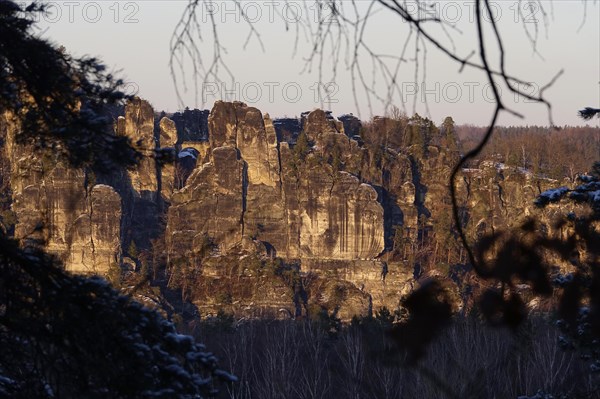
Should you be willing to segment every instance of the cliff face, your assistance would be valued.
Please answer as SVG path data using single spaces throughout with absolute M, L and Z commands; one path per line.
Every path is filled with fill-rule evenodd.
M 168 251 L 173 256 L 196 251 L 199 248 L 187 247 L 174 237 L 181 235 L 213 237 L 222 254 L 241 244 L 244 238 L 259 241 L 272 253 L 285 258 L 349 260 L 374 258 L 383 251 L 383 208 L 377 200 L 378 195 L 375 189 L 347 172 L 333 170 L 321 157 L 314 156 L 307 158 L 300 171 L 286 142 L 280 149 L 272 122 L 268 116 L 264 118 L 259 110 L 240 103 L 217 102 L 209 118 L 211 135 L 210 160 L 207 164 L 197 166 L 182 190 L 175 195 L 168 213 L 167 232 Z M 333 133 L 348 141 L 343 134 L 321 129 L 331 125 L 322 111 L 315 111 L 309 115 L 304 132 L 318 143 L 323 134 Z M 200 215 L 211 215 L 208 219 Z
M 156 168 L 154 160 L 151 156 L 158 145 L 154 132 L 154 112 L 150 104 L 136 97 L 132 102 L 126 105 L 124 119 L 121 123 L 125 126 L 120 133 L 130 138 L 135 148 L 144 155 L 136 169 L 128 172 L 132 187 L 137 193 L 149 195 L 157 192 L 158 186 L 158 180 Z
M 36 156 L 31 148 L 18 145 L 14 142 L 15 133 L 20 125 L 8 114 L 2 115 L 9 127 L 6 132 L 5 156 L 10 160 L 11 168 L 12 210 L 16 215 L 18 222 L 15 227 L 15 237 L 27 245 L 42 245 L 49 252 L 56 255 L 64 262 L 66 269 L 78 273 L 106 274 L 111 266 L 119 265 L 120 244 L 121 198 L 112 187 L 92 184 L 93 176 L 83 170 L 67 167 L 50 155 Z
M 203 314 L 223 309 L 239 314 L 288 316 L 302 315 L 319 307 L 344 319 L 367 314 L 382 306 L 395 310 L 402 295 L 408 294 L 422 276 L 437 275 L 450 278 L 454 266 L 465 262 L 452 231 L 448 178 L 459 156 L 455 146 L 441 146 L 444 140 L 435 126 L 419 117 L 403 125 L 385 118 L 376 118 L 366 131 L 357 118 L 347 115 L 339 121 L 319 109 L 306 114 L 300 119 L 273 120 L 256 109 L 241 103 L 216 102 L 211 112 L 190 110 L 170 116 L 156 114 L 148 102 L 134 98 L 116 122 L 116 134 L 127 136 L 146 156 L 136 168 L 112 177 L 96 176 L 90 171 L 70 168 L 47 156 L 39 156 L 13 142 L 16 123 L 4 114 L 5 153 L 11 165 L 12 208 L 18 218 L 14 235 L 26 244 L 41 245 L 64 260 L 67 268 L 75 272 L 106 274 L 111 264 L 140 269 L 143 260 L 164 258 L 165 264 L 153 262 L 153 268 L 166 267 L 170 286 L 184 291 Z M 466 229 L 471 238 L 516 224 L 526 215 L 535 215 L 550 227 L 551 212 L 542 213 L 533 206 L 535 196 L 555 183 L 494 162 L 483 162 L 479 168 L 465 170 L 458 186 L 465 213 Z M 172 163 L 159 162 L 165 153 L 176 160 Z M 123 260 L 121 248 L 130 248 L 128 258 Z
M 171 207 L 169 209 L 166 235 L 166 240 L 170 257 L 184 257 L 200 251 L 204 236 L 210 237 L 224 254 L 241 241 L 243 229 L 242 219 L 243 209 L 243 201 L 242 188 L 244 181 L 244 164 L 239 158 L 237 150 L 232 147 L 219 147 L 212 152 L 212 162 L 203 165 L 199 165 L 188 179 L 185 187 L 173 195 Z
M 527 171 L 518 168 L 508 167 L 501 163 L 490 161 L 484 161 L 478 169 L 468 169 L 464 171 L 464 178 L 460 187 L 466 205 L 470 211 L 471 219 L 468 226 L 475 237 L 519 225 L 528 217 L 533 216 L 543 225 L 550 227 L 556 214 L 560 209 L 559 205 L 551 206 L 542 211 L 535 207 L 534 201 L 540 193 L 561 184 L 560 182 L 542 178 L 537 178 Z

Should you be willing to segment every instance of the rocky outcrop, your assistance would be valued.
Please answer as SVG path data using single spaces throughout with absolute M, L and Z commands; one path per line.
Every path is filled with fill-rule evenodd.
M 119 133 L 124 135 L 129 138 L 134 146 L 144 157 L 141 158 L 138 165 L 134 170 L 128 171 L 132 187 L 138 194 L 148 198 L 154 198 L 158 190 L 158 181 L 156 164 L 153 156 L 155 151 L 158 147 L 158 143 L 154 133 L 154 111 L 148 102 L 136 97 L 129 102 L 125 107 L 125 113 L 124 120 L 119 123 Z
M 339 162 L 360 173 L 364 151 L 344 134 L 342 125 L 320 110 L 306 115 L 303 132 L 315 145 L 300 157 L 297 150 L 290 147 L 289 143 L 278 140 L 275 127 L 269 116 L 242 103 L 217 102 L 209 115 L 210 143 L 206 164 L 198 163 L 182 189 L 173 194 L 167 220 L 166 241 L 171 264 L 176 265 L 182 262 L 193 268 L 201 267 L 205 278 L 220 284 L 231 279 L 250 278 L 243 272 L 236 277 L 214 266 L 215 256 L 223 258 L 222 266 L 232 256 L 276 256 L 289 260 L 299 260 L 301 273 L 309 273 L 313 268 L 304 268 L 305 262 L 337 262 L 338 267 L 347 268 L 347 263 L 363 259 L 377 272 L 347 274 L 350 281 L 343 278 L 335 284 L 344 286 L 348 301 L 337 310 L 346 317 L 356 308 L 347 304 L 356 299 L 366 315 L 373 304 L 369 292 L 360 290 L 354 283 L 371 287 L 371 278 L 375 276 L 375 285 L 382 284 L 380 261 L 373 261 L 384 249 L 384 209 L 379 200 L 379 193 L 374 187 L 360 180 L 356 175 L 332 166 L 328 153 L 332 148 L 339 152 Z M 237 311 L 244 309 L 243 303 L 257 303 L 266 300 L 257 294 L 240 301 Z M 298 309 L 299 303 L 293 301 L 294 295 L 288 295 L 286 308 Z M 211 296 L 203 296 L 197 302 L 212 301 Z M 207 245 L 212 257 L 208 258 L 198 255 L 207 252 Z M 284 307 L 284 303 L 278 302 L 270 305 Z M 381 306 L 383 299 L 378 297 L 377 304 Z M 213 266 L 206 268 L 208 259 Z
M 528 217 L 534 216 L 543 223 L 551 225 L 554 212 L 553 206 L 543 211 L 535 206 L 534 201 L 539 194 L 546 190 L 556 186 L 559 182 L 548 179 L 537 177 L 528 171 L 513 167 L 508 167 L 502 163 L 491 161 L 483 161 L 477 169 L 467 169 L 463 171 L 464 178 L 460 186 L 462 196 L 465 200 L 465 204 L 470 210 L 471 218 L 468 227 L 474 237 L 519 225 Z
M 389 309 L 397 309 L 401 297 L 409 293 L 415 285 L 413 270 L 400 262 L 370 261 L 355 260 L 351 261 L 305 260 L 302 264 L 303 271 L 309 274 L 316 274 L 321 280 L 345 283 L 350 283 L 354 291 L 346 291 L 343 299 L 349 298 L 358 293 L 360 298 L 366 295 L 369 299 L 368 303 L 369 307 L 363 306 L 356 308 L 349 306 L 347 302 L 342 300 L 337 305 L 341 310 L 340 316 L 348 321 L 355 314 L 368 315 L 371 310 L 380 308 L 385 306 Z M 313 301 L 325 305 L 328 301 L 319 295 L 314 295 Z M 328 309 L 334 309 L 336 306 L 324 306 Z M 365 302 L 361 298 L 359 302 Z
M 311 112 L 307 115 L 303 125 L 303 131 L 306 133 L 309 140 L 317 143 L 322 140 L 323 135 L 330 133 L 339 133 L 344 134 L 343 124 L 339 121 L 333 119 L 324 111 L 318 109 Z
M 92 187 L 88 200 L 90 204 L 90 213 L 92 256 L 94 268 L 98 274 L 103 274 L 107 272 L 106 266 L 118 266 L 120 259 L 120 243 L 121 239 L 120 235 L 121 207 L 121 197 L 113 188 L 107 185 L 98 184 Z
M 286 143 L 280 147 L 272 122 L 268 116 L 263 117 L 259 110 L 240 103 L 216 102 L 209 118 L 211 151 L 211 162 L 198 168 L 188 180 L 185 187 L 173 197 L 174 201 L 169 211 L 168 228 L 171 235 L 176 236 L 184 221 L 193 219 L 193 215 L 210 214 L 215 223 L 230 232 L 222 245 L 223 230 L 218 232 L 207 223 L 195 224 L 193 235 L 209 235 L 222 249 L 231 248 L 245 236 L 261 241 L 272 253 L 286 258 L 351 260 L 358 259 L 374 259 L 383 249 L 383 209 L 379 203 L 377 190 L 347 172 L 333 170 L 318 154 L 306 160 L 301 173 L 297 173 L 299 165 L 294 165 L 294 156 Z M 330 134 L 337 136 L 350 147 L 349 139 L 339 131 L 341 123 L 328 119 L 323 111 L 316 111 L 308 115 L 304 133 L 321 143 L 325 143 Z M 222 180 L 214 178 L 223 169 L 235 172 L 235 178 Z M 210 193 L 210 199 L 195 197 L 188 193 L 201 192 Z M 231 204 L 224 213 L 221 206 L 225 200 Z M 180 248 L 173 244 L 172 253 L 182 253 Z M 225 186 L 212 183 L 217 181 L 224 181 Z M 173 243 L 177 241 L 171 236 L 168 241 Z M 228 200 L 222 197 L 227 192 Z
M 25 245 L 41 246 L 62 260 L 67 270 L 79 273 L 94 274 L 106 274 L 111 266 L 118 265 L 120 256 L 121 198 L 112 187 L 94 184 L 94 175 L 81 169 L 76 169 L 65 166 L 63 162 L 50 153 L 34 153 L 32 148 L 16 144 L 14 140 L 14 135 L 20 124 L 5 113 L 4 117 L 10 121 L 4 149 L 11 163 L 12 209 L 16 215 L 15 237 Z
M 176 162 L 166 162 L 160 166 L 160 180 L 161 194 L 163 198 L 169 201 L 173 192 L 179 188 L 176 173 Z M 174 153 L 176 153 L 176 146 L 178 139 L 176 124 L 170 119 L 164 116 L 159 123 L 159 146 L 166 150 L 170 150 Z
M 459 156 L 455 146 L 444 146 L 440 131 L 426 118 L 395 119 L 377 118 L 365 125 L 349 114 L 337 120 L 321 109 L 302 114 L 300 119 L 271 120 L 270 116 L 239 102 L 216 102 L 211 112 L 194 110 L 158 118 L 148 102 L 135 98 L 125 108 L 125 114 L 116 121 L 116 133 L 128 137 L 145 156 L 137 167 L 112 180 L 97 178 L 92 172 L 70 168 L 52 157 L 35 155 L 13 142 L 15 123 L 4 123 L 7 139 L 4 148 L 11 161 L 12 208 L 18 220 L 14 234 L 27 245 L 41 245 L 64 260 L 69 271 L 105 274 L 110 266 L 121 262 L 121 246 L 130 249 L 123 268 L 132 271 L 141 266 L 134 253 L 149 254 L 154 244 L 155 258 L 165 257 L 173 285 L 188 293 L 201 312 L 215 313 L 220 307 L 247 317 L 267 314 L 288 317 L 302 315 L 317 307 L 348 321 L 354 315 L 367 315 L 381 307 L 398 308 L 400 298 L 419 284 L 420 276 L 439 276 L 450 279 L 453 268 L 468 269 L 453 234 L 448 178 Z M 481 162 L 477 168 L 465 169 L 457 185 L 469 239 L 519 223 L 526 215 L 536 215 L 550 229 L 552 211 L 542 214 L 532 203 L 537 194 L 557 183 L 495 162 Z M 176 159 L 174 164 L 161 162 L 160 155 L 169 153 Z
M 294 197 L 287 208 L 290 218 L 291 225 L 297 224 L 298 230 L 293 232 L 298 238 L 298 254 L 290 253 L 294 257 L 312 259 L 331 259 L 340 260 L 373 259 L 384 250 L 383 209 L 377 200 L 378 194 L 372 186 L 362 183 L 354 176 L 342 171 L 330 175 L 317 166 L 311 169 L 297 181 L 294 189 L 288 185 L 287 197 Z
M 243 213 L 244 207 L 242 190 L 245 170 L 243 161 L 239 159 L 238 149 L 231 147 L 219 147 L 212 151 L 212 162 L 199 166 L 188 179 L 185 187 L 173 195 L 171 207 L 169 207 L 166 243 L 169 249 L 170 257 L 184 257 L 201 251 L 205 236 L 211 239 L 223 253 L 234 247 L 241 241 L 243 229 Z

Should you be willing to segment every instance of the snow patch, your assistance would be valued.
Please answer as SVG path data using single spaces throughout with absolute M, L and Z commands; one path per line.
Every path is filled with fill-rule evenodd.
M 578 178 L 581 181 L 585 183 L 589 183 L 595 181 L 595 179 L 593 176 L 585 175 L 578 175 L 577 179 Z
M 190 157 L 194 159 L 195 160 L 197 160 L 198 156 L 198 151 L 192 148 L 187 148 L 178 153 L 178 158 L 182 159 L 183 158 Z
M 568 187 L 563 186 L 561 187 L 547 190 L 541 193 L 535 201 L 536 205 L 544 205 L 550 202 L 556 202 L 560 200 L 566 193 L 570 191 Z

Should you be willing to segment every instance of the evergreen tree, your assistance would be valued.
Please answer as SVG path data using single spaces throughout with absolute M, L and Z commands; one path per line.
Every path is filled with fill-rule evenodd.
M 442 141 L 441 145 L 445 148 L 455 152 L 458 148 L 458 138 L 456 134 L 456 130 L 454 121 L 452 117 L 448 116 L 444 120 L 442 124 L 441 131 Z
M 0 229 L 0 397 L 23 398 L 179 398 L 211 396 L 215 391 L 215 382 L 220 379 L 230 381 L 235 378 L 217 368 L 216 359 L 190 337 L 177 334 L 173 325 L 159 314 L 118 293 L 104 279 L 67 274 L 58 260 L 34 248 L 21 248 Z M 135 163 L 139 157 L 126 138 L 113 135 L 107 112 L 127 98 L 119 89 L 123 82 L 106 71 L 106 67 L 94 58 L 74 58 L 48 41 L 33 34 L 34 20 L 45 11 L 45 5 L 34 3 L 24 8 L 9 0 L 0 0 L 0 116 L 9 115 L 21 128 L 16 137 L 19 142 L 32 144 L 36 148 L 62 157 L 72 165 L 110 172 Z
M 127 97 L 120 89 L 124 87 L 124 82 L 107 71 L 105 66 L 96 58 L 74 58 L 64 50 L 33 34 L 34 23 L 46 10 L 47 4 L 33 3 L 24 9 L 11 0 L 0 0 L 0 113 L 8 112 L 17 119 L 21 127 L 16 136 L 18 142 L 31 144 L 38 149 L 47 149 L 65 158 L 75 167 L 91 166 L 98 170 L 109 171 L 120 165 L 133 165 L 140 157 L 125 137 L 118 137 L 112 134 L 112 121 L 107 116 L 110 109 L 120 106 Z
M 425 138 L 423 134 L 423 128 L 424 120 L 419 114 L 415 114 L 414 116 L 409 119 L 408 125 L 406 129 L 406 135 L 407 139 L 405 141 L 409 147 L 414 146 L 416 151 L 418 155 L 422 155 L 425 144 Z
M 298 160 L 304 160 L 306 156 L 310 150 L 310 145 L 306 134 L 303 130 L 298 136 L 295 144 L 293 150 L 294 157 Z

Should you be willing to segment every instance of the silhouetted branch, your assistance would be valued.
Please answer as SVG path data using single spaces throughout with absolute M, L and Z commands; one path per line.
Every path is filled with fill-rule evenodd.
M 578 113 L 581 118 L 585 120 L 591 120 L 596 114 L 600 115 L 600 109 L 596 108 L 587 107 L 584 109 L 579 111 Z

